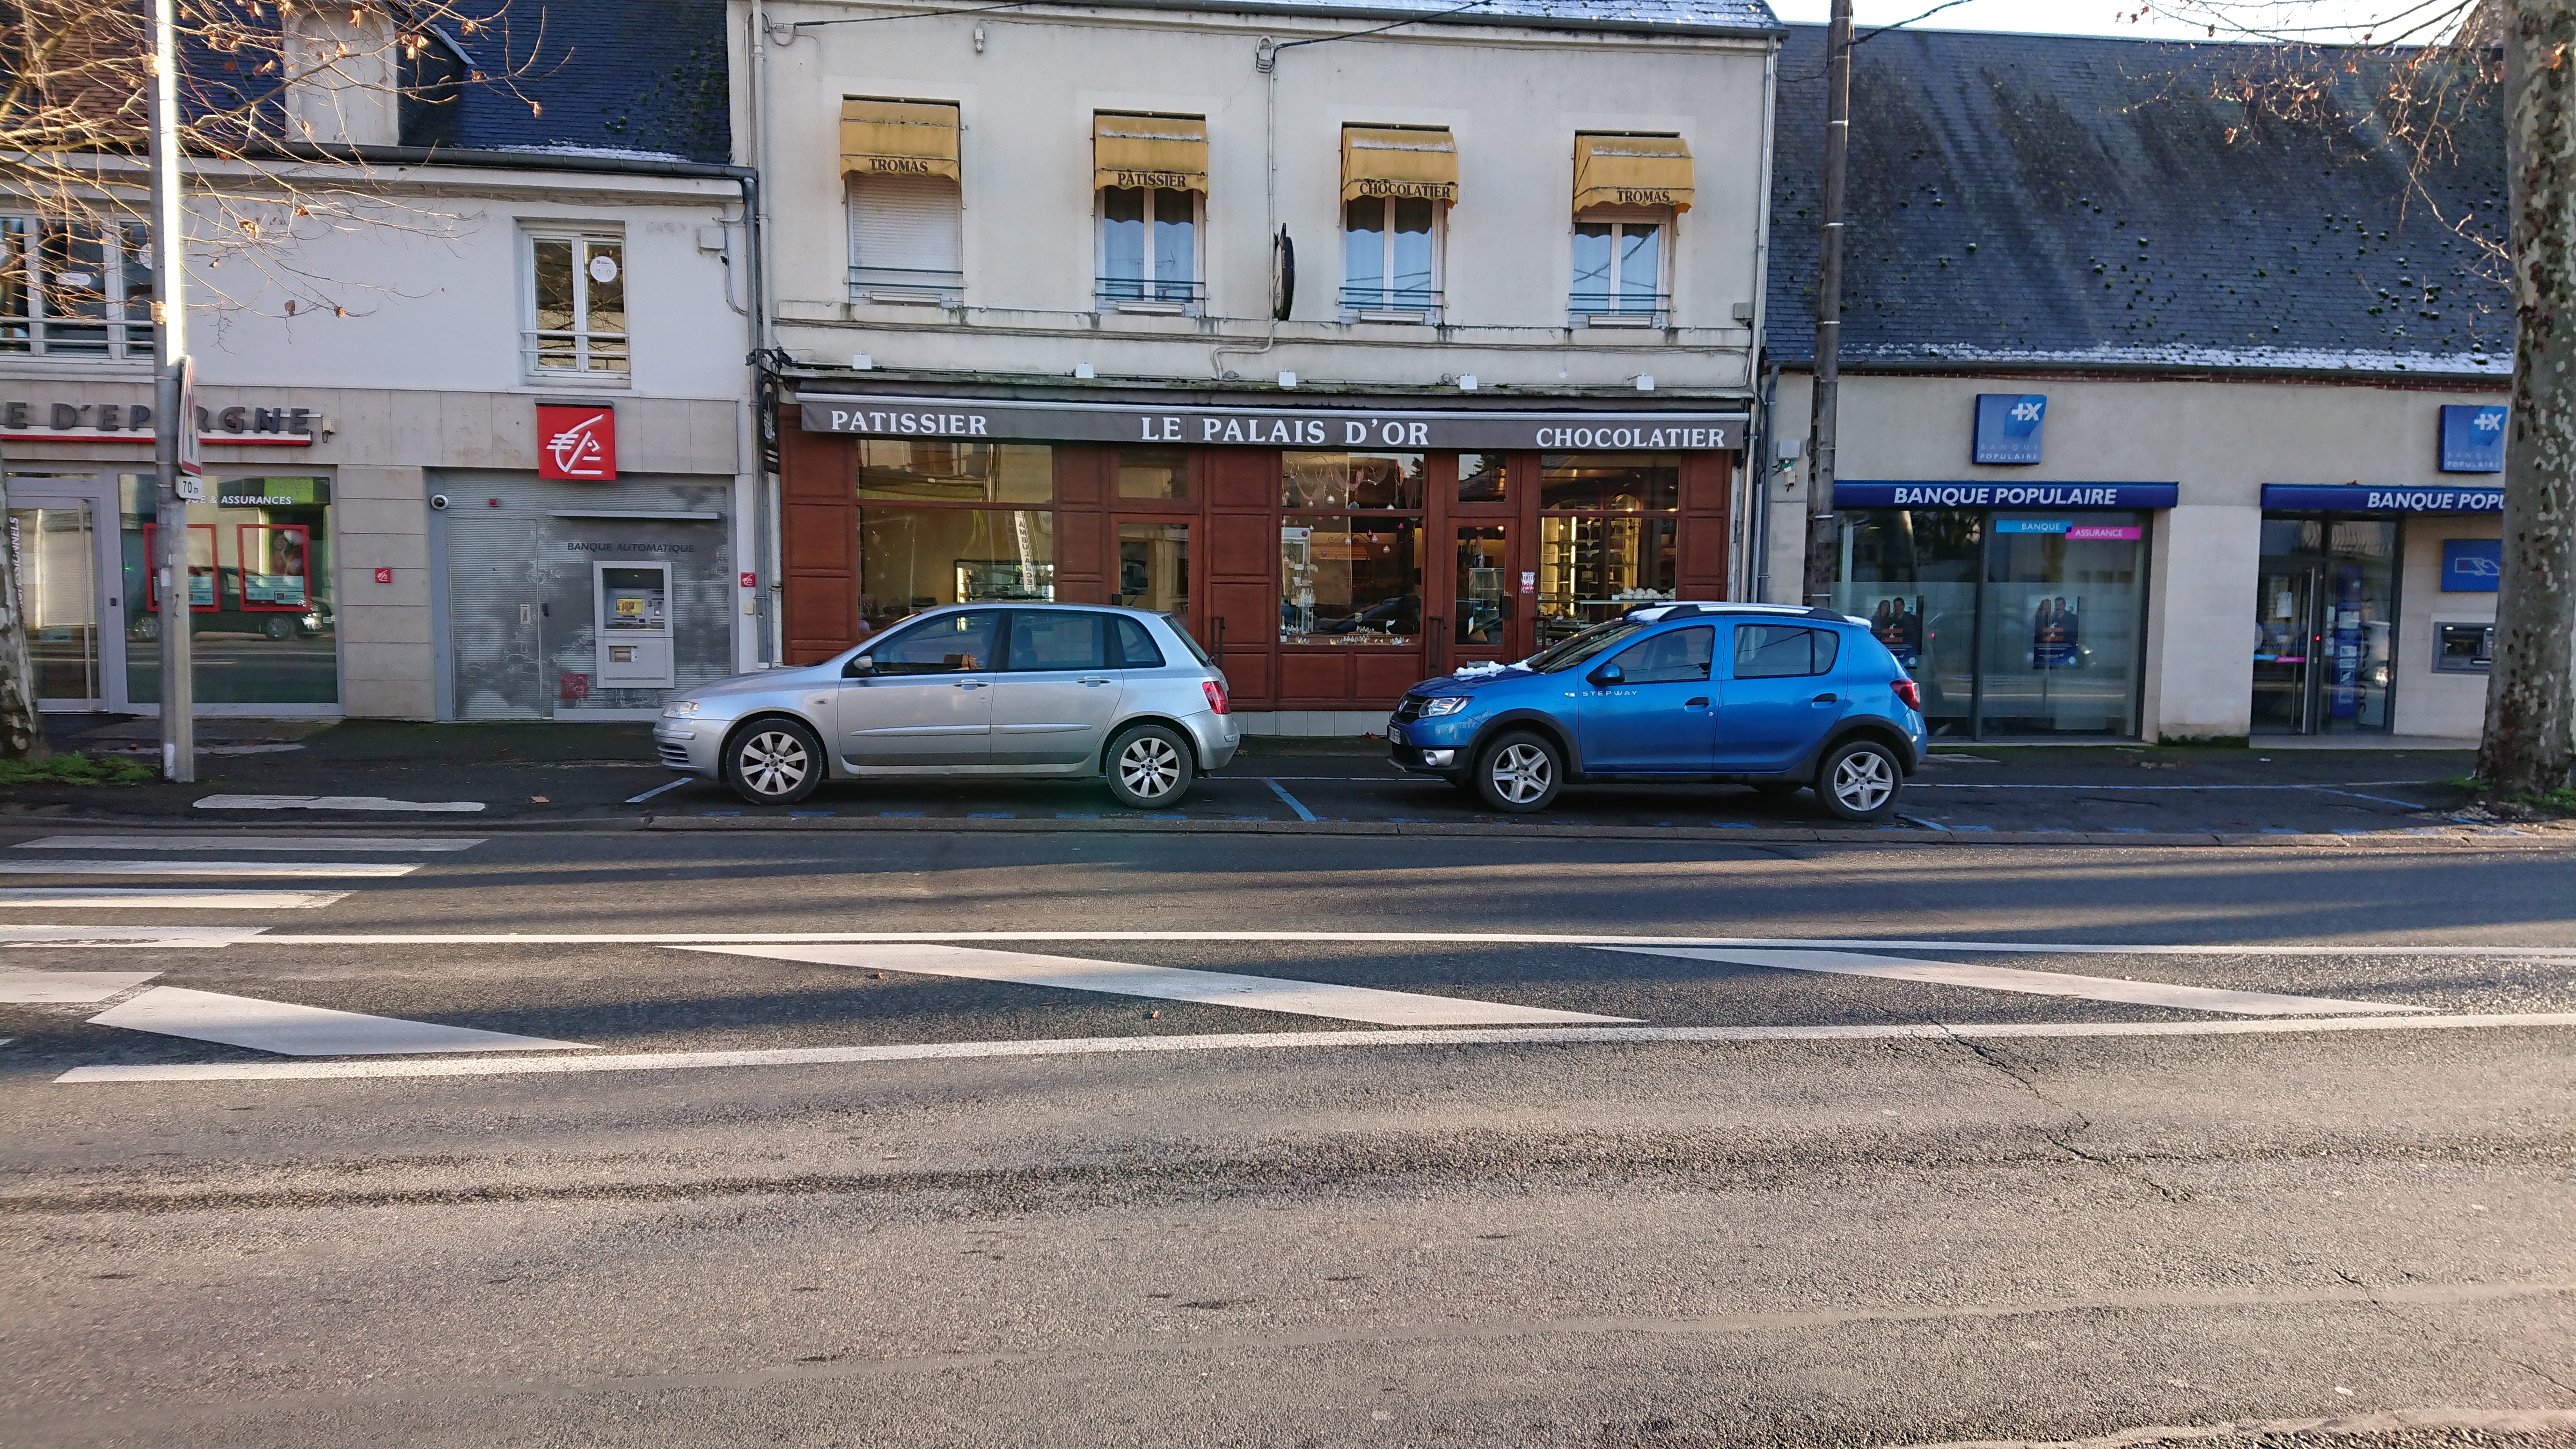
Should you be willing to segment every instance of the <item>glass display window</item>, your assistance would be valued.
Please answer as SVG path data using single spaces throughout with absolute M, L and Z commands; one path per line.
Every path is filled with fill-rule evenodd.
M 1118 452 L 1117 475 L 1117 496 L 1123 500 L 1163 500 L 1186 502 L 1191 498 L 1189 450 L 1174 448 L 1120 448 Z
M 2263 519 L 2255 605 L 2250 724 L 2253 733 L 2337 733 L 2387 731 L 2392 720 L 2401 529 L 2394 519 L 2271 515 Z
M 2144 519 L 2137 514 L 2044 515 L 1996 513 L 1988 523 L 1978 703 L 1984 732 L 1991 734 L 2090 734 L 2125 736 L 2137 734 L 2140 655 L 2143 637 Z
M 1638 454 L 1597 453 L 1593 454 L 1543 454 L 1540 458 L 1540 507 L 1547 511 L 1636 512 L 1677 510 L 1681 455 L 1674 453 Z
M 336 705 L 340 697 L 332 563 L 331 480 L 307 475 L 209 477 L 206 499 L 187 504 L 194 691 L 199 705 Z M 128 474 L 119 480 L 123 560 L 126 687 L 132 703 L 156 703 L 159 697 L 158 641 L 164 600 L 153 561 L 160 537 L 153 478 Z
M 965 504 L 989 503 L 1050 503 L 1054 495 L 1052 448 L 1041 445 L 883 439 L 858 440 L 858 498 Z
M 1542 647 L 1592 624 L 1613 618 L 1637 604 L 1672 600 L 1677 581 L 1676 520 L 1668 517 L 1604 516 L 1582 517 L 1541 516 L 1539 527 L 1538 591 L 1539 641 Z
M 1508 528 L 1505 524 L 1456 526 L 1453 641 L 1464 646 L 1499 646 L 1504 643 L 1510 602 Z
M 1507 455 L 1499 453 L 1462 453 L 1457 456 L 1457 502 L 1463 506 L 1498 505 L 1509 503 Z
M 1289 510 L 1421 510 L 1425 494 L 1426 454 L 1411 452 L 1288 452 L 1283 458 L 1283 506 Z
M 1935 736 L 1972 734 L 1976 676 L 1976 617 L 1984 554 L 1986 518 L 1982 511 L 1873 509 L 1839 513 L 1838 564 L 1833 605 L 1846 614 L 1870 619 L 1873 632 L 1919 683 L 1927 726 Z
M 1358 646 L 1416 645 L 1422 630 L 1418 520 L 1369 518 L 1290 518 L 1281 527 L 1281 643 Z
M 1119 605 L 1170 614 L 1187 629 L 1191 602 L 1189 523 L 1124 522 L 1118 524 L 1118 575 L 1112 602 Z
M 860 615 L 873 631 L 925 610 L 950 604 L 1013 601 L 1051 602 L 1055 596 L 1053 514 L 1043 511 L 864 505 L 859 511 Z

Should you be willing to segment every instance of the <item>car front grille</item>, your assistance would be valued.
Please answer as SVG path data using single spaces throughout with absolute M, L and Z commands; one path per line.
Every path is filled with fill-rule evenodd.
M 658 745 L 660 757 L 665 765 L 678 769 L 689 769 L 692 763 L 685 747 L 680 745 L 665 743 Z
M 1408 694 L 1400 702 L 1393 716 L 1397 722 L 1408 722 L 1420 718 L 1426 701 L 1424 697 Z

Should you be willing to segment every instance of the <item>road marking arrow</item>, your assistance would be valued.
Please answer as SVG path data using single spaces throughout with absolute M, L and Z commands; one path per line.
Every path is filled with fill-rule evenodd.
M 1621 946 L 1603 946 L 1596 949 L 1781 969 L 1854 975 L 2049 996 L 2068 997 L 2139 1005 L 2262 1016 L 2346 1014 L 2380 1015 L 2431 1010 L 2425 1007 L 2220 989 L 1831 951 Z
M 88 1020 L 95 1024 L 225 1044 L 291 1056 L 336 1056 L 455 1052 L 593 1050 L 586 1044 L 362 1014 L 172 987 L 158 987 Z

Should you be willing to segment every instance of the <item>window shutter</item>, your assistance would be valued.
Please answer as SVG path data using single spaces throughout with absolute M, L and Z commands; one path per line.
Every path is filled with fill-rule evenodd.
M 960 194 L 956 182 L 940 177 L 898 176 L 855 176 L 850 181 L 851 280 L 854 291 L 872 290 L 957 292 L 962 286 L 962 234 Z

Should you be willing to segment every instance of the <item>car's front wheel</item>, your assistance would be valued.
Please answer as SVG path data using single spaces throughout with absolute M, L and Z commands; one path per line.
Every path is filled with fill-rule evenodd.
M 1114 740 L 1106 754 L 1106 780 L 1115 799 L 1132 809 L 1159 809 L 1175 804 L 1188 792 L 1195 778 L 1195 764 L 1189 743 L 1171 728 L 1153 723 L 1133 727 Z
M 734 737 L 726 746 L 721 768 L 725 784 L 743 801 L 762 805 L 790 805 L 806 799 L 820 785 L 825 773 L 822 745 L 811 729 L 790 719 L 764 719 L 753 723 Z
M 1877 822 L 1894 814 L 1901 789 L 1902 773 L 1897 758 L 1887 746 L 1870 740 L 1854 740 L 1835 749 L 1825 760 L 1815 782 L 1816 792 L 1832 815 L 1855 822 Z
M 1563 754 L 1554 743 L 1535 733 L 1515 732 L 1495 740 L 1480 756 L 1474 779 L 1478 796 L 1492 809 L 1513 814 L 1541 810 L 1554 800 L 1564 780 Z

